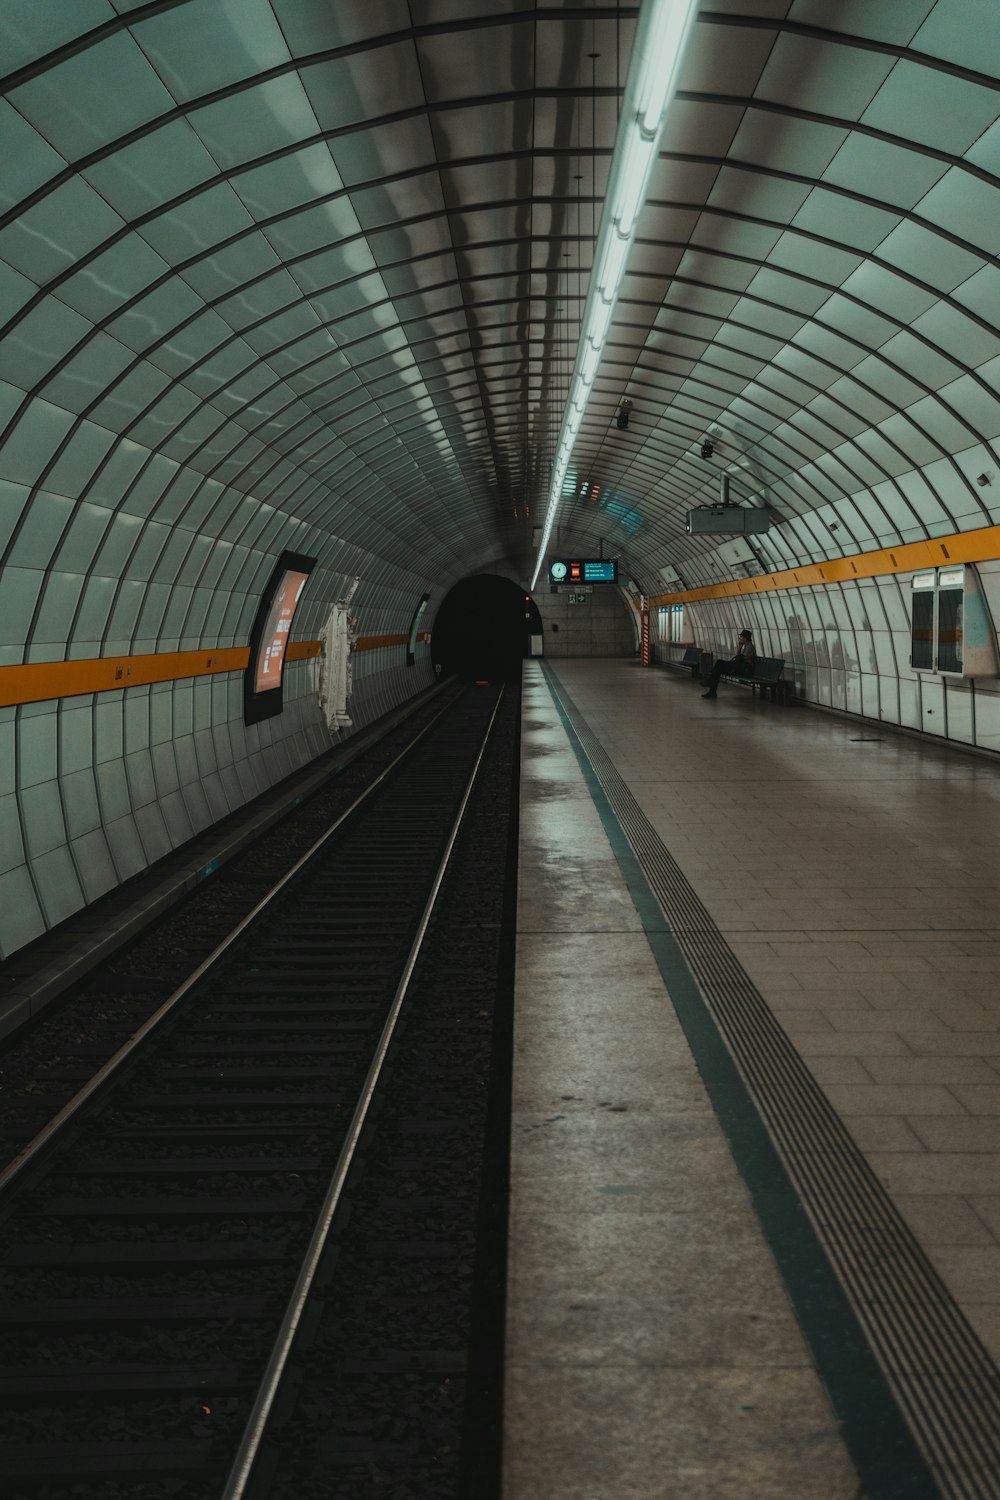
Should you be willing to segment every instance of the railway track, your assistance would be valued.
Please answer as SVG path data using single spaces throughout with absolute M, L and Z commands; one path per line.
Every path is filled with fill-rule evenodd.
M 518 705 L 482 687 L 471 691 L 243 925 L 230 943 L 168 1002 L 31 1151 L 18 1157 L 0 1179 L 0 1391 L 4 1398 L 0 1459 L 10 1496 L 204 1500 L 271 1493 L 324 1494 L 304 1471 L 287 1491 L 290 1440 L 300 1470 L 310 1450 L 322 1469 L 354 1474 L 343 1494 L 382 1493 L 427 1459 L 439 1488 L 413 1494 L 461 1493 L 460 1431 L 470 1418 L 463 1402 L 394 1444 L 380 1429 L 406 1427 L 410 1399 L 393 1411 L 393 1379 L 380 1385 L 384 1424 L 302 1407 L 303 1372 L 319 1347 L 323 1376 L 349 1392 L 377 1377 L 417 1374 L 464 1390 L 474 1323 L 475 1226 L 493 1197 L 464 1166 L 455 1181 L 421 1165 L 424 1146 L 471 1133 L 461 1083 L 473 1072 L 472 1128 L 480 1170 L 490 1151 L 488 1066 L 495 1025 L 494 990 L 471 1007 L 485 943 L 503 965 L 505 897 L 475 895 L 468 872 L 482 868 L 482 841 L 492 836 L 508 869 Z M 386 1268 L 403 1244 L 403 1267 L 463 1258 L 464 1331 L 435 1352 L 433 1331 L 457 1284 L 454 1263 L 429 1302 L 413 1286 L 388 1293 Z M 440 911 L 441 890 L 452 901 L 477 902 L 460 931 L 461 962 L 445 984 L 446 1003 L 434 1007 L 442 954 L 454 940 L 451 915 Z M 366 1230 L 352 1252 L 350 1222 L 369 1178 L 381 1240 Z M 354 1255 L 345 1306 L 329 1299 L 333 1265 Z M 409 1083 L 395 1103 L 378 1078 L 386 1056 Z M 375 1328 L 377 1309 L 413 1342 L 414 1320 L 422 1328 L 416 1351 Z M 425 1042 L 393 1048 L 393 1015 Z M 395 1146 L 381 1147 L 375 1121 L 394 1121 Z M 415 975 L 423 1019 L 406 1014 Z M 484 789 L 480 767 L 493 762 L 494 790 Z M 455 1030 L 467 1032 L 472 1046 L 454 1048 Z M 339 1331 L 331 1361 L 328 1313 Z M 317 1312 L 316 1275 L 325 1299 Z

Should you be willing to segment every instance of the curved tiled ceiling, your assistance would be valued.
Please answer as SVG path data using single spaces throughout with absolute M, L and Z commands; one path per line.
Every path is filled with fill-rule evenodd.
M 420 590 L 496 565 L 527 576 L 567 389 L 636 15 L 635 5 L 489 3 L 485 0 L 152 0 L 7 0 L 1 11 L 3 173 L 0 177 L 0 548 L 0 662 L 244 641 L 258 590 L 283 548 L 315 554 L 333 581 L 359 574 L 368 621 L 407 622 Z M 700 9 L 574 460 L 560 519 L 563 543 L 622 552 L 647 589 L 669 563 L 691 584 L 720 576 L 715 539 L 684 535 L 686 509 L 713 500 L 723 471 L 736 498 L 772 507 L 772 530 L 754 541 L 759 567 L 777 567 L 980 526 L 997 519 L 1000 329 L 1000 52 L 994 0 L 721 0 Z M 634 403 L 626 432 L 614 420 L 624 395 Z

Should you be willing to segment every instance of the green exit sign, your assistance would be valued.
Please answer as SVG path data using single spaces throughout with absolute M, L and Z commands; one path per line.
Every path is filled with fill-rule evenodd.
M 587 602 L 587 594 L 570 592 L 568 595 L 568 603 L 572 605 L 577 604 L 583 604 Z

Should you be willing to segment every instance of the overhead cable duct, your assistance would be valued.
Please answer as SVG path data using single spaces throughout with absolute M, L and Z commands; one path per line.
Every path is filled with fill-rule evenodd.
M 628 259 L 639 214 L 644 203 L 668 107 L 674 91 L 682 53 L 695 10 L 696 0 L 643 0 L 625 88 L 624 103 L 618 129 L 572 379 L 556 447 L 544 528 L 530 585 L 533 589 L 540 574 L 557 515 L 572 451 L 583 418 Z

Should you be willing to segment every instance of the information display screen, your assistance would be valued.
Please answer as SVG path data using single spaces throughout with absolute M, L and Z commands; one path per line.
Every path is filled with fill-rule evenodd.
M 618 567 L 617 560 L 595 559 L 556 559 L 549 564 L 549 580 L 554 585 L 572 585 L 605 583 L 618 584 Z
M 316 559 L 293 553 L 283 553 L 261 597 L 249 642 L 249 657 L 244 679 L 244 720 L 249 724 L 281 712 L 283 704 L 282 687 L 284 660 L 296 611 Z
M 279 582 L 264 628 L 256 659 L 255 692 L 263 692 L 280 685 L 285 653 L 296 608 L 308 578 L 308 573 L 286 570 Z

